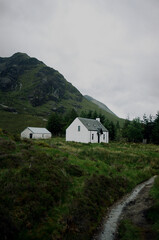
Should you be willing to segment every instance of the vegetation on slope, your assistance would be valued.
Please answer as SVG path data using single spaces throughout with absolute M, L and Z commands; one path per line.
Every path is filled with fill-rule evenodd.
M 4 120 L 6 115 L 10 116 L 7 121 L 11 125 L 13 119 L 20 119 L 19 115 L 24 114 L 25 119 L 25 115 L 38 116 L 45 117 L 47 120 L 50 115 L 53 112 L 64 114 L 72 108 L 76 110 L 79 115 L 83 111 L 95 110 L 99 113 L 100 108 L 96 105 L 84 98 L 83 95 L 56 70 L 47 66 L 42 62 L 34 58 L 29 57 L 27 54 L 17 53 L 12 56 L 8 58 L 0 58 L 0 112 L 1 116 L 0 121 L 0 127 L 7 130 L 12 130 L 7 128 L 8 126 Z M 116 116 L 101 109 L 101 112 L 103 114 L 110 120 L 115 121 L 122 121 Z M 23 129 L 28 126 L 23 125 Z M 33 119 L 32 126 L 34 122 Z
M 42 127 L 46 127 L 47 120 L 43 117 L 33 115 L 25 114 L 16 114 L 8 112 L 4 112 L 0 111 L 0 126 L 1 128 L 6 130 L 13 134 L 20 134 L 25 128 L 29 126 Z
M 113 143 L 109 144 L 87 144 L 68 142 L 61 138 L 55 138 L 47 140 L 20 140 L 17 135 L 9 135 L 5 132 L 1 130 L 0 143 L 0 215 L 1 220 L 0 233 L 0 239 L 39 240 L 52 239 L 56 240 L 60 239 L 81 240 L 90 239 L 110 205 L 124 194 L 129 191 L 137 184 L 158 173 L 159 167 L 159 147 L 154 145 L 126 144 Z
M 42 115 L 46 114 L 53 109 L 59 108 L 59 111 L 63 112 L 65 108 L 63 104 L 63 109 L 60 109 L 58 105 L 61 101 L 72 100 L 76 103 L 78 109 L 78 105 L 82 100 L 83 96 L 79 91 L 68 82 L 66 80 L 60 73 L 52 68 L 47 67 L 45 64 L 35 58 L 30 58 L 27 54 L 17 53 L 9 58 L 0 58 L 0 99 L 1 107 L 3 110 L 21 113 L 38 114 Z

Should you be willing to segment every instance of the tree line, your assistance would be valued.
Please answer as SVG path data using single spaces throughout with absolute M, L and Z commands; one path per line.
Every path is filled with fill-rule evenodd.
M 146 115 L 144 115 L 142 121 L 140 118 L 136 118 L 131 121 L 127 120 L 126 119 L 123 127 L 122 134 L 123 138 L 130 142 L 141 142 L 150 143 L 159 144 L 159 111 L 154 118 L 150 115 L 148 118 Z
M 122 126 L 121 127 L 119 121 L 116 122 L 116 123 L 106 118 L 101 112 L 93 111 L 91 110 L 86 112 L 82 111 L 80 115 L 73 109 L 69 110 L 65 115 L 58 114 L 60 113 L 53 112 L 48 119 L 47 128 L 53 135 L 57 135 L 61 136 L 65 134 L 66 129 L 73 121 L 76 117 L 81 117 L 93 119 L 100 118 L 101 123 L 107 128 L 109 132 L 109 136 L 110 140 L 115 141 L 123 141 L 139 143 L 141 142 L 148 143 L 152 143 L 159 144 L 159 114 L 158 112 L 154 118 L 150 115 L 148 118 L 145 114 L 142 120 L 140 118 L 136 118 L 131 121 L 127 118 Z

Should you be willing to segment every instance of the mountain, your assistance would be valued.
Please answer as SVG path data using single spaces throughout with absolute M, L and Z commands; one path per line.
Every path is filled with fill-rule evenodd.
M 15 112 L 22 113 L 26 112 L 28 113 L 41 114 L 43 115 L 48 114 L 49 111 L 53 110 L 57 110 L 63 112 L 66 110 L 63 104 L 61 109 L 60 103 L 62 100 L 66 102 L 67 100 L 74 101 L 75 105 L 73 106 L 77 109 L 80 108 L 80 104 L 83 98 L 82 94 L 65 79 L 59 72 L 54 69 L 47 66 L 42 62 L 34 58 L 30 58 L 27 54 L 17 53 L 9 58 L 0 58 L 0 100 L 1 108 L 4 108 Z
M 70 83 L 56 70 L 47 66 L 42 62 L 35 58 L 30 57 L 24 53 L 15 53 L 13 56 L 5 58 L 0 57 L 0 112 L 1 116 L 0 121 L 0 128 L 5 128 L 10 130 L 19 132 L 26 126 L 30 125 L 35 126 L 45 126 L 48 118 L 51 112 L 55 111 L 62 114 L 73 108 L 79 113 L 82 111 L 88 111 L 90 110 L 99 112 L 100 110 L 109 120 L 120 121 L 120 119 L 110 111 L 108 112 L 87 99 Z
M 95 99 L 87 95 L 84 95 L 85 98 L 89 101 L 97 105 L 99 108 L 104 110 L 109 113 L 115 115 L 117 118 L 117 115 L 110 110 L 106 105 Z

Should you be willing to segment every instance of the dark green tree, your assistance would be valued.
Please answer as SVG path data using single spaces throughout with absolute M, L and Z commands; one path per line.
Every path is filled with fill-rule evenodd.
M 78 117 L 78 115 L 75 109 L 70 109 L 72 110 L 69 110 L 66 114 L 64 118 L 65 118 L 65 122 L 66 120 L 69 124 L 73 122 L 76 117 Z
M 94 111 L 90 110 L 89 111 L 87 114 L 87 118 L 91 118 L 89 119 L 93 118 L 93 112 Z
M 116 138 L 116 128 L 114 123 L 112 122 L 114 121 L 109 121 L 107 118 L 104 123 L 104 125 L 109 132 L 109 136 L 110 140 L 114 141 Z
M 137 119 L 133 119 L 129 125 L 127 131 L 128 136 L 126 137 L 128 137 L 128 141 L 131 142 L 142 142 L 143 140 L 143 125 L 140 120 L 139 118 L 135 118 Z
M 144 113 L 143 120 L 143 124 L 144 130 L 143 134 L 144 140 L 145 138 L 147 143 L 153 142 L 152 141 L 152 133 L 154 125 L 154 122 L 152 121 L 152 117 L 150 114 L 149 119 Z
M 110 123 L 109 132 L 110 140 L 115 140 L 116 138 L 116 128 L 114 123 L 113 122 L 112 120 Z
M 78 117 L 78 115 L 76 111 L 74 110 L 76 109 L 71 109 L 71 110 L 67 112 L 64 118 L 64 130 L 73 122 L 76 117 Z
M 152 132 L 152 139 L 153 143 L 158 144 L 159 144 L 159 111 L 156 115 L 156 117 L 154 121 L 154 124 Z
M 116 136 L 115 140 L 117 141 L 121 141 L 122 139 L 122 133 L 121 128 L 119 122 L 118 120 L 115 126 L 116 130 Z
M 80 117 L 85 118 L 87 118 L 87 114 L 86 111 L 82 111 L 81 110 Z
M 128 140 L 128 128 L 130 124 L 131 123 L 129 119 L 126 119 L 123 126 L 122 131 L 122 137 L 127 140 Z
M 60 115 L 56 113 L 52 113 L 49 118 L 48 121 L 47 125 L 47 129 L 54 135 L 58 135 L 62 134 L 63 127 L 64 125 L 62 116 L 60 116 Z
M 98 118 L 98 114 L 96 110 L 92 113 L 92 119 L 94 119 Z
M 105 120 L 105 116 L 100 112 L 98 116 L 99 117 L 102 124 L 104 124 Z

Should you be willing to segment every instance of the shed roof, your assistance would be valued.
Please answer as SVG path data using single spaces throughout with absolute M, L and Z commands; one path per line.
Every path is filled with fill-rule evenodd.
M 78 117 L 78 118 L 89 131 L 99 131 L 97 130 L 102 129 L 102 131 L 107 132 L 109 131 L 102 125 L 102 123 L 97 120 L 93 119 L 84 118 Z
M 29 127 L 28 128 L 32 133 L 41 134 L 50 134 L 50 132 L 45 128 Z

